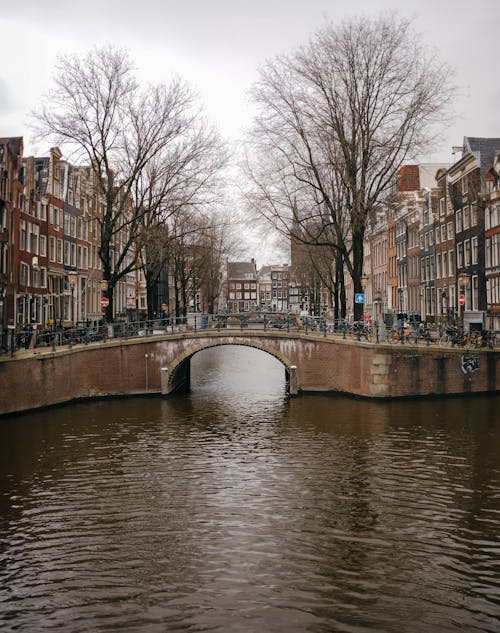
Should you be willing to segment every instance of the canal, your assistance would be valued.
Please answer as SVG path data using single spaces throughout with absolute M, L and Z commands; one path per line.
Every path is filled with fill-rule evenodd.
M 273 357 L 246 347 L 220 347 L 198 353 L 192 360 L 192 393 L 168 399 L 143 398 L 80 403 L 0 420 L 0 628 L 1 632 L 159 632 L 275 633 L 500 631 L 500 396 L 432 400 L 377 402 L 318 395 L 287 399 L 283 367 Z

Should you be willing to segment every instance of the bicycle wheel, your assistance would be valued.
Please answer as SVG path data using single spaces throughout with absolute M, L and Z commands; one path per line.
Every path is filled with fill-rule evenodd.
M 388 333 L 387 337 L 387 341 L 392 344 L 398 344 L 400 340 L 400 336 L 398 332 L 394 330 L 393 330 Z
M 438 344 L 441 346 L 449 346 L 450 342 L 450 338 L 448 334 L 443 334 L 439 337 L 438 342 Z

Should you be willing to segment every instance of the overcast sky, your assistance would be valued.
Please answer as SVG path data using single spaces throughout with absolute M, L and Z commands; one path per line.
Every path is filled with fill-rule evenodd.
M 463 136 L 500 136 L 500 83 L 498 79 L 500 0 L 300 0 L 133 0 L 88 0 L 76 3 L 65 0 L 24 0 L 18 3 L 0 0 L 0 25 L 2 36 L 3 61 L 0 71 L 0 136 L 24 135 L 27 152 L 46 153 L 48 148 L 32 143 L 25 117 L 50 85 L 54 61 L 58 53 L 82 51 L 99 44 L 110 43 L 128 48 L 137 66 L 138 75 L 146 81 L 167 81 L 173 72 L 178 73 L 199 91 L 210 117 L 226 137 L 236 139 L 242 135 L 251 115 L 246 93 L 256 77 L 256 69 L 265 59 L 286 52 L 303 43 L 326 18 L 337 21 L 349 15 L 377 14 L 386 9 L 397 9 L 401 15 L 415 18 L 415 28 L 441 59 L 456 68 L 461 95 L 457 95 L 458 120 L 450 126 L 447 138 L 429 159 L 437 161 L 451 160 L 450 147 L 461 144 Z
M 83 0 L 77 3 L 66 0 L 23 0 L 17 3 L 0 0 L 0 28 L 3 54 L 0 72 L 0 136 L 25 136 L 25 154 L 45 155 L 49 148 L 33 139 L 27 124 L 27 113 L 36 108 L 39 99 L 50 86 L 54 63 L 58 54 L 85 51 L 94 46 L 108 43 L 127 48 L 136 64 L 138 77 L 145 82 L 168 81 L 173 72 L 179 74 L 198 91 L 212 121 L 236 147 L 251 119 L 251 109 L 247 102 L 248 90 L 257 77 L 257 67 L 268 58 L 291 51 L 297 46 L 307 43 L 309 36 L 328 19 L 335 23 L 349 16 L 376 15 L 385 10 L 398 10 L 402 16 L 414 18 L 414 27 L 422 36 L 425 44 L 442 60 L 456 69 L 458 90 L 456 99 L 457 121 L 450 123 L 445 139 L 426 159 L 430 162 L 452 162 L 451 146 L 461 145 L 464 136 L 500 137 L 500 82 L 498 78 L 500 15 L 500 0 L 317 0 L 153 0 Z M 255 250 L 259 263 L 268 258 L 269 249 L 264 246 Z

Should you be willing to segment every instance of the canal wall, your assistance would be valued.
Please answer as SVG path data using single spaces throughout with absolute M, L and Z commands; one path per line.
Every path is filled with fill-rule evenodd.
M 156 394 L 168 395 L 178 389 L 189 386 L 190 360 L 200 350 L 219 345 L 247 345 L 270 353 L 282 363 L 288 377 L 292 378 L 293 392 L 335 392 L 370 398 L 424 397 L 493 392 L 500 391 L 500 351 L 480 350 L 469 351 L 431 346 L 377 344 L 293 333 L 240 333 L 209 332 L 197 334 L 182 334 L 146 339 L 120 340 L 53 351 L 49 348 L 27 351 L 13 358 L 3 357 L 0 361 L 0 416 L 80 399 L 117 396 Z

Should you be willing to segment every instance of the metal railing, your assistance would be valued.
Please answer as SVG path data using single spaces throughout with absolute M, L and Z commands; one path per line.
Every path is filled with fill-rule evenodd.
M 474 349 L 485 348 L 493 349 L 500 346 L 500 332 L 483 332 L 477 335 L 464 333 L 451 328 L 440 329 L 418 328 L 405 333 L 399 328 L 387 329 L 383 322 L 370 324 L 365 322 L 333 321 L 321 317 L 265 312 L 257 313 L 222 313 L 211 315 L 200 313 L 194 313 L 184 316 L 133 322 L 119 321 L 109 324 L 40 330 L 35 327 L 3 335 L 0 353 L 14 355 L 19 352 L 30 350 L 55 350 L 62 347 L 72 348 L 77 345 L 104 344 L 112 340 L 159 336 L 208 330 L 227 331 L 231 330 L 275 332 L 300 332 L 304 334 L 364 342 L 400 344 L 429 345 L 470 348 Z

